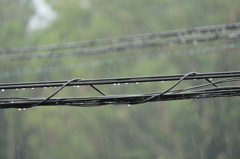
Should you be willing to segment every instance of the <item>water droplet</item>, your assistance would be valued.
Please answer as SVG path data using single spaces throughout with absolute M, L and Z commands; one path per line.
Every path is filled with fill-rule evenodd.
M 195 78 L 194 80 L 196 80 Z
M 124 83 L 127 85 L 129 83 Z
M 181 38 L 183 37 L 182 33 L 178 33 L 178 37 Z
M 47 87 L 44 87 L 45 90 Z
M 164 81 L 160 81 L 163 83 L 164 83 Z
M 30 88 L 33 89 L 35 88 Z
M 14 101 L 10 102 L 13 103 L 14 103 Z
M 80 87 L 78 84 L 77 87 Z
M 22 90 L 25 90 L 25 88 L 22 88 Z
M 133 40 L 134 42 L 138 42 L 138 38 L 136 37 L 134 37 Z
M 120 83 L 117 84 L 120 85 Z
M 112 42 L 113 45 L 115 45 L 119 42 L 118 41 L 117 39 L 113 39 Z
M 193 43 L 195 45 L 199 44 L 198 43 L 197 40 L 194 40 Z
M 215 32 L 219 34 L 221 33 L 221 30 L 220 29 L 216 29 Z
M 148 41 L 149 39 L 149 37 L 148 36 L 144 36 L 144 41 Z
M 116 85 L 116 83 L 112 84 L 115 85 Z
M 238 34 L 236 33 L 233 34 L 235 39 L 236 38 L 238 37 Z
M 211 80 L 212 80 L 212 78 L 208 79 Z
M 127 106 L 131 106 L 129 103 Z
M 23 109 L 22 108 L 18 108 L 19 111 Z
M 192 35 L 195 36 L 197 35 L 197 32 L 193 31 L 195 32 L 192 32 Z
M 77 87 L 75 85 L 72 87 Z
M 232 33 L 229 33 L 228 36 L 228 38 L 233 38 L 234 37 Z
M 181 38 L 181 42 L 184 43 L 186 42 L 185 38 Z
M 4 91 L 4 89 L 1 90 Z
M 26 110 L 28 108 L 24 108 L 21 110 Z
M 139 37 L 138 40 L 140 42 L 142 42 L 142 37 Z
M 137 81 L 136 84 L 139 84 Z
M 156 35 L 155 38 L 156 39 L 158 40 L 160 37 L 159 35 Z

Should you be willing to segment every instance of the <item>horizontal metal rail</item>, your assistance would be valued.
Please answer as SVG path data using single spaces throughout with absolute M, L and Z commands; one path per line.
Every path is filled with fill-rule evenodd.
M 149 82 L 170 81 L 174 81 L 179 80 L 182 76 L 183 78 L 184 74 L 181 74 L 177 75 L 169 75 L 157 76 L 133 77 L 117 78 L 113 78 L 93 79 L 76 79 L 75 81 L 71 82 L 65 86 L 74 86 L 95 85 L 104 85 L 113 84 L 132 83 Z M 41 82 L 35 82 L 15 83 L 4 83 L 0 84 L 0 89 L 12 89 L 29 88 L 33 88 L 54 87 L 60 87 L 69 81 L 43 81 Z M 202 73 L 197 73 L 190 75 L 183 80 L 186 80 L 210 79 L 225 78 L 240 77 L 240 71 L 233 71 L 231 72 L 222 72 Z

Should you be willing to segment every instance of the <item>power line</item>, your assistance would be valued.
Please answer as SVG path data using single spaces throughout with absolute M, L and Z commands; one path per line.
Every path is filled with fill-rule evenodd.
M 52 72 L 63 71 L 73 69 L 91 67 L 95 67 L 103 65 L 120 63 L 126 61 L 126 59 L 129 60 L 143 60 L 150 59 L 155 58 L 153 59 L 160 58 L 164 58 L 170 56 L 187 55 L 185 54 L 192 55 L 202 53 L 206 53 L 214 51 L 226 50 L 229 49 L 238 48 L 240 47 L 240 43 L 229 43 L 231 44 L 227 44 L 216 46 L 199 48 L 199 49 L 180 50 L 172 52 L 157 52 L 146 55 L 140 55 L 136 57 L 124 57 L 113 59 L 108 59 L 98 60 L 93 62 L 89 62 L 65 66 L 55 66 L 50 68 L 32 69 L 26 69 L 22 70 L 19 74 L 19 71 L 15 71 L 1 72 L 1 74 L 0 78 L 5 78 L 16 77 L 20 74 L 23 76 L 35 74 Z
M 215 32 L 219 34 L 220 33 L 228 30 L 232 30 L 239 29 L 240 27 L 240 23 L 232 23 L 230 24 L 225 24 L 208 26 L 191 28 L 189 29 L 185 29 L 169 31 L 155 33 L 151 33 L 132 35 L 123 37 L 119 37 L 102 39 L 98 39 L 89 41 L 85 41 L 56 44 L 49 45 L 35 46 L 29 47 L 15 48 L 1 49 L 0 52 L 1 54 L 20 53 L 34 52 L 45 51 L 51 51 L 65 49 L 70 49 L 82 47 L 86 47 L 99 45 L 108 44 L 115 44 L 124 42 L 125 43 L 141 41 L 147 41 L 152 39 L 156 39 L 169 37 L 178 36 L 183 36 L 187 34 L 191 34 L 196 35 L 202 33 L 206 33 Z
M 229 82 L 240 81 L 240 74 L 239 70 L 234 72 L 224 72 L 202 73 L 192 72 L 192 73 L 177 75 L 154 76 L 138 77 L 115 78 L 97 79 L 86 80 L 82 79 L 75 79 L 67 81 L 52 81 L 40 82 L 18 83 L 6 83 L 0 85 L 0 89 L 9 89 L 30 88 L 55 87 L 61 87 L 47 98 L 26 98 L 10 97 L 0 98 L 0 108 L 27 108 L 35 106 L 65 105 L 76 106 L 83 106 L 88 107 L 92 106 L 109 105 L 109 104 L 120 105 L 124 104 L 127 105 L 139 104 L 148 102 L 172 100 L 189 99 L 211 98 L 216 97 L 221 97 L 240 96 L 240 86 L 218 86 L 218 84 L 223 84 Z M 160 81 L 178 81 L 172 86 L 166 90 L 161 92 L 140 94 L 126 95 L 106 95 L 94 86 L 92 85 L 104 85 L 125 83 L 156 82 Z M 103 95 L 102 97 L 75 97 L 52 98 L 65 87 L 74 85 L 81 86 L 86 85 L 93 86 L 94 89 Z M 205 80 L 209 83 L 200 85 L 189 87 L 182 89 L 173 90 L 178 84 L 185 80 Z M 218 81 L 213 81 L 213 79 L 218 79 Z M 208 87 L 212 86 L 212 88 Z
M 186 75 L 181 74 L 179 75 L 173 75 L 155 76 L 135 77 L 115 78 L 92 79 L 87 80 L 81 79 L 75 79 L 72 81 L 51 81 L 35 82 L 15 83 L 4 83 L 0 84 L 0 89 L 12 89 L 29 88 L 33 88 L 54 87 L 59 87 L 67 83 L 66 87 L 67 86 L 74 86 L 79 85 L 77 86 L 96 85 L 105 85 L 123 83 L 149 82 L 168 81 L 175 81 Z M 196 80 L 200 79 L 213 78 L 225 78 L 236 77 L 240 77 L 240 72 L 236 71 L 232 72 L 228 72 L 208 73 L 199 73 L 194 75 L 190 75 L 183 79 L 184 80 L 191 80 L 195 79 Z
M 43 98 L 1 98 L 0 108 L 18 108 L 19 110 L 29 108 L 33 106 L 54 106 L 65 105 L 83 107 L 87 107 L 107 105 L 129 105 L 127 106 L 133 105 L 140 101 L 143 101 L 157 94 L 137 94 L 135 95 L 122 95 L 104 96 L 100 97 L 82 98 L 54 98 L 44 102 L 39 105 L 34 105 L 45 99 Z M 156 97 L 149 100 L 148 102 L 166 101 L 175 100 L 191 99 L 193 100 L 207 98 L 226 97 L 230 97 L 239 96 L 240 94 L 240 87 L 224 87 L 226 88 L 221 87 L 223 88 L 205 89 L 198 92 L 197 91 L 184 93 L 174 93 L 162 95 L 161 97 L 157 96 Z
M 130 49 L 139 48 L 158 47 L 167 46 L 175 44 L 195 44 L 203 42 L 208 42 L 217 40 L 222 39 L 235 39 L 240 37 L 240 32 L 233 32 L 229 33 L 220 35 L 216 34 L 216 35 L 202 37 L 186 38 L 178 38 L 165 41 L 149 42 L 144 42 L 130 43 L 113 46 L 109 46 L 101 48 L 91 49 L 78 49 L 67 51 L 52 52 L 44 53 L 27 54 L 11 55 L 5 55 L 1 56 L 0 60 L 4 61 L 9 60 L 27 60 L 31 59 L 48 58 L 66 57 L 78 55 L 91 55 L 108 53 L 127 50 Z

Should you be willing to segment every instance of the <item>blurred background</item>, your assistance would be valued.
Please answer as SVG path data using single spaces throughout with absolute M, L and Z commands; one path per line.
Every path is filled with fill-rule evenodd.
M 41 158 L 64 159 L 84 158 L 115 159 L 125 158 L 130 159 L 169 159 L 173 158 L 192 159 L 240 159 L 240 116 L 239 97 L 230 97 L 228 98 L 220 98 L 176 101 L 149 103 L 132 106 L 117 106 L 113 105 L 87 108 L 63 106 L 37 107 L 25 110 L 10 109 L 0 110 L 0 158 L 13 159 L 37 159 Z M 62 0 L 0 0 L 0 49 L 14 48 L 91 40 L 105 38 L 126 36 L 136 34 L 150 33 L 212 25 L 227 24 L 240 21 L 240 0 L 130 0 L 72 0 L 68 1 Z M 75 55 L 64 57 L 21 59 L 9 60 L 2 58 L 0 64 L 0 79 L 1 83 L 14 82 L 23 82 L 57 80 L 68 80 L 74 78 L 88 79 L 122 77 L 182 74 L 194 71 L 200 72 L 231 71 L 239 71 L 240 66 L 239 59 L 239 41 L 233 41 L 221 40 L 221 41 L 190 45 L 175 45 L 160 47 L 126 50 L 104 54 L 90 55 Z M 172 85 L 159 82 L 152 84 L 134 84 L 127 86 L 117 86 L 99 87 L 105 94 L 119 94 L 142 93 L 157 91 L 162 91 Z M 0 92 L 2 97 L 46 97 L 54 92 L 54 88 L 43 89 L 7 90 Z M 69 96 L 78 97 L 99 95 L 87 86 L 77 88 L 66 88 L 58 96 Z M 222 46 L 235 46 L 226 49 Z M 184 84 L 191 86 L 192 82 Z M 3 51 L 1 56 L 6 56 Z

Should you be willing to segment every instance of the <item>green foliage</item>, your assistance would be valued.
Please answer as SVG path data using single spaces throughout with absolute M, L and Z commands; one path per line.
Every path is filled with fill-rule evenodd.
M 151 103 L 128 107 L 124 106 L 109 106 L 89 108 L 59 107 L 32 108 L 25 111 L 11 110 L 0 110 L 1 125 L 0 140 L 1 144 L 0 153 L 0 158 L 106 158 L 154 158 L 158 159 L 177 158 L 205 158 L 210 159 L 239 158 L 240 140 L 239 136 L 240 128 L 239 123 L 240 119 L 238 103 L 239 98 L 230 98 Z M 33 45 L 37 45 L 88 40 L 152 32 L 159 32 L 165 30 L 177 29 L 239 21 L 240 14 L 238 0 L 225 1 L 213 0 L 161 0 L 134 0 L 130 1 L 94 0 L 84 1 L 89 3 L 84 5 L 83 1 L 71 0 L 73 1 L 55 0 L 47 1 L 57 14 L 57 18 L 45 29 L 30 32 L 26 29 L 28 21 L 32 11 L 24 0 L 18 3 L 14 1 L 0 0 L 0 48 Z M 132 50 L 100 55 L 27 60 L 19 61 L 2 61 L 1 66 L 1 82 L 19 82 L 47 80 L 58 80 L 76 78 L 100 78 L 176 74 L 191 72 L 235 71 L 239 69 L 238 54 L 238 48 L 221 51 L 221 50 L 207 52 L 197 51 L 193 54 L 189 54 L 189 49 L 200 49 L 211 46 L 216 46 L 228 43 L 223 41 L 194 46 L 190 45 L 179 46 L 175 45 L 166 47 Z M 161 91 L 168 88 L 173 84 L 157 83 L 152 85 L 146 84 L 119 86 L 99 87 L 106 94 L 140 93 Z M 51 94 L 55 90 L 50 88 L 45 90 L 29 90 L 7 91 L 1 92 L 3 96 L 22 96 L 45 97 Z M 57 96 L 91 96 L 99 95 L 87 86 L 82 88 L 67 88 Z M 180 87 L 190 85 L 187 83 L 182 83 Z M 172 54 L 178 50 L 182 54 Z M 17 10 L 17 12 L 10 12 L 10 10 Z

